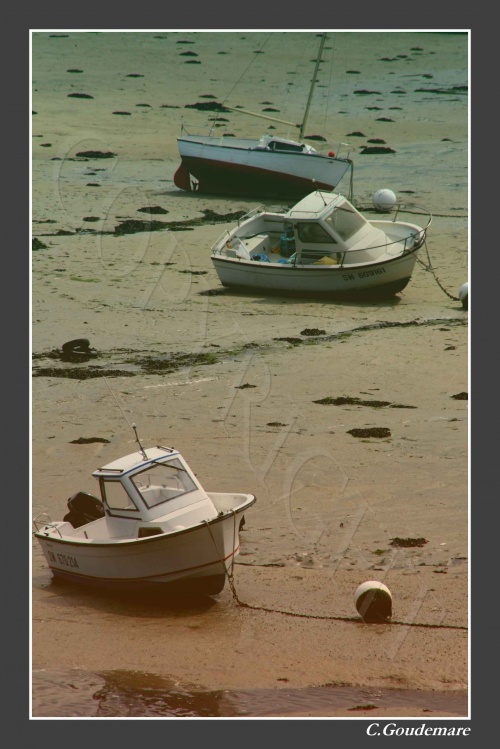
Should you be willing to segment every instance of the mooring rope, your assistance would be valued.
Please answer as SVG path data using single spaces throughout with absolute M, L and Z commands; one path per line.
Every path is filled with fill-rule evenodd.
M 238 606 L 248 609 L 270 613 L 274 613 L 297 618 L 351 622 L 359 624 L 363 622 L 362 618 L 336 615 L 320 615 L 300 613 L 252 604 L 242 601 L 239 597 L 234 584 L 234 553 L 233 556 L 233 563 L 231 573 L 228 570 L 223 558 L 220 553 L 208 521 L 204 521 L 208 528 L 220 561 L 225 570 L 226 574 L 232 593 L 234 599 Z M 468 631 L 468 627 L 460 625 L 432 624 L 427 623 L 409 622 L 394 620 L 389 620 L 385 623 L 402 626 L 437 629 L 448 629 Z M 235 517 L 234 509 L 233 513 Z
M 453 295 L 447 291 L 438 278 L 432 265 L 428 248 L 427 241 L 424 242 L 428 261 L 428 266 L 417 256 L 416 257 L 417 262 L 423 267 L 423 269 L 431 273 L 434 279 L 443 292 L 451 299 L 455 301 L 460 301 L 459 297 Z
M 234 595 L 237 601 L 238 599 L 233 581 L 234 573 L 235 556 L 234 552 L 236 540 L 236 514 L 233 508 L 231 511 L 233 515 L 233 550 L 231 566 L 231 570 L 230 572 L 219 550 L 211 529 L 209 522 L 207 520 L 203 521 L 206 525 L 208 529 L 218 556 L 223 567 L 229 583 L 232 589 Z
M 298 618 L 304 618 L 320 620 L 328 620 L 361 623 L 362 619 L 358 617 L 354 617 L 335 615 L 319 615 L 300 613 L 251 604 L 241 601 L 236 591 L 233 579 L 230 579 L 230 585 L 234 599 L 240 607 L 272 613 L 275 613 Z M 408 622 L 393 620 L 386 622 L 394 625 L 424 628 L 439 629 L 448 629 L 468 631 L 468 627 L 460 625 L 432 624 L 426 623 Z
M 320 620 L 329 620 L 359 623 L 363 623 L 362 619 L 358 617 L 354 617 L 335 615 L 319 615 L 300 613 L 250 604 L 240 600 L 235 589 L 234 582 L 232 579 L 230 585 L 237 604 L 242 607 L 271 613 L 275 613 L 300 618 L 304 618 Z M 468 631 L 468 627 L 460 625 L 435 624 L 414 622 L 406 622 L 392 619 L 387 621 L 387 624 L 412 627 L 438 629 L 448 629 Z
M 433 267 L 428 248 L 427 241 L 425 239 L 425 246 L 428 262 L 427 266 L 417 255 L 416 260 L 424 269 L 432 274 L 436 282 L 440 288 L 448 297 L 454 301 L 460 301 L 460 298 L 451 294 L 443 285 L 437 276 Z M 432 217 L 449 218 L 467 218 L 467 215 L 436 214 L 432 214 Z M 403 212 L 414 215 L 428 215 L 427 212 L 419 210 L 414 210 L 405 207 Z M 372 211 L 376 212 L 376 210 L 370 206 L 356 205 L 356 208 L 361 211 Z M 352 190 L 352 183 L 351 185 L 351 192 Z
M 432 218 L 455 218 L 464 219 L 468 218 L 468 214 L 440 214 L 432 213 Z M 370 204 L 356 203 L 354 207 L 361 211 L 379 213 L 379 211 Z M 404 212 L 409 214 L 416 215 L 428 215 L 428 211 L 418 210 L 414 210 L 405 207 Z

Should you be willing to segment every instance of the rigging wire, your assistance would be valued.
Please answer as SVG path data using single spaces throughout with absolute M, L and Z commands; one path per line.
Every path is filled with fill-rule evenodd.
M 335 37 L 330 38 L 326 37 L 327 40 L 332 42 L 332 49 L 331 56 L 329 77 L 328 82 L 328 92 L 326 101 L 324 121 L 323 131 L 326 136 L 327 131 L 328 133 L 327 127 L 329 112 L 330 96 L 332 89 L 333 67 L 335 55 Z
M 242 79 L 253 64 L 256 60 L 259 53 L 263 51 L 271 36 L 272 31 L 268 35 L 257 52 L 255 52 L 253 57 L 240 76 L 236 81 L 233 86 L 225 97 L 221 103 L 221 111 L 217 112 L 210 129 L 210 134 L 211 134 L 223 110 L 225 104 L 228 100 Z
M 302 43 L 300 47 L 300 55 L 295 57 L 296 63 L 293 69 L 294 76 L 298 75 L 298 72 L 306 69 L 305 58 L 310 49 L 309 39 L 307 34 L 303 33 L 301 39 Z M 292 99 L 297 100 L 297 94 L 293 95 L 289 88 L 287 88 L 286 92 Z M 288 129 L 286 137 L 289 138 L 296 133 L 291 133 L 291 124 Z M 300 107 L 304 106 L 301 102 Z
M 233 92 L 247 72 L 256 60 L 259 53 L 261 53 L 268 42 L 271 36 L 272 32 L 271 31 L 259 49 L 254 55 L 250 62 L 244 70 L 222 102 L 222 106 L 226 103 Z
M 133 425 L 129 422 L 118 401 L 115 394 L 111 388 L 107 379 L 103 374 L 102 377 L 104 380 L 120 411 L 127 424 L 131 430 L 136 436 L 137 438 L 137 435 L 134 428 L 135 425 Z

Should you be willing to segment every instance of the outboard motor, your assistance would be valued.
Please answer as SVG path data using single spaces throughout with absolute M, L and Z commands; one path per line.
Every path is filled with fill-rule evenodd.
M 69 511 L 64 517 L 63 520 L 70 523 L 75 528 L 77 528 L 105 516 L 103 503 L 96 497 L 86 492 L 79 491 L 69 498 L 67 504 Z

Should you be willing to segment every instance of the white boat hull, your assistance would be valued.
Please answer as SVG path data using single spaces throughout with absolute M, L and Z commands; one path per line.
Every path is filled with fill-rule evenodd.
M 315 266 L 303 267 L 273 263 L 262 263 L 212 256 L 214 267 L 223 286 L 230 287 L 254 289 L 286 294 L 318 296 L 343 299 L 380 298 L 389 297 L 403 290 L 410 280 L 416 260 L 416 251 L 388 261 L 358 266 Z
M 285 153 L 256 148 L 258 141 L 232 138 L 204 138 L 200 136 L 186 136 L 178 139 L 179 152 L 182 160 L 181 167 L 174 180 L 177 186 L 183 189 L 192 189 L 192 185 L 186 178 L 186 171 L 198 181 L 197 189 L 201 192 L 229 194 L 289 197 L 294 198 L 303 196 L 317 188 L 328 190 L 335 188 L 353 164 L 350 160 L 313 153 Z
M 426 232 L 432 216 L 425 228 L 395 218 L 404 208 L 399 205 L 393 220 L 366 220 L 342 195 L 318 190 L 313 192 L 287 211 L 282 213 L 256 208 L 240 219 L 234 228 L 224 233 L 212 247 L 211 260 L 223 286 L 273 293 L 349 299 L 387 298 L 401 292 L 410 280 L 419 250 L 426 241 Z
M 54 576 L 100 587 L 120 589 L 136 589 L 169 585 L 191 592 L 215 594 L 221 591 L 224 586 L 226 575 L 239 551 L 239 527 L 244 511 L 256 501 L 252 495 L 239 495 L 239 499 L 244 498 L 233 511 L 227 512 L 227 495 L 211 494 L 216 507 L 220 496 L 225 514 L 210 521 L 193 527 L 143 538 L 87 539 L 73 540 L 64 534 L 64 523 L 52 523 L 50 528 L 60 527 L 61 538 L 56 529 L 44 534 L 44 528 L 36 534 L 47 562 Z M 94 522 L 107 522 L 105 518 Z

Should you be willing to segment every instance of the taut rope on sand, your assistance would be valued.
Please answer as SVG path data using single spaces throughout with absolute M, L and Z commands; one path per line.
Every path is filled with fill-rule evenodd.
M 334 615 L 319 615 L 299 613 L 260 606 L 247 603 L 240 600 L 235 589 L 233 577 L 228 577 L 233 596 L 236 602 L 240 607 L 272 613 L 301 618 L 305 618 L 321 620 L 329 620 L 359 623 L 364 623 L 360 617 L 353 617 Z M 394 620 L 389 620 L 387 624 L 402 626 L 436 629 L 444 629 L 468 631 L 468 627 L 460 625 L 432 624 L 427 623 L 409 622 Z
M 300 618 L 306 618 L 310 619 L 340 621 L 358 623 L 363 623 L 362 619 L 358 617 L 354 617 L 334 615 L 319 615 L 299 613 L 257 605 L 247 603 L 240 600 L 234 584 L 234 556 L 231 572 L 229 572 L 220 553 L 216 543 L 209 524 L 205 521 L 221 563 L 225 570 L 232 593 L 234 599 L 239 607 L 250 609 Z M 447 629 L 468 631 L 468 627 L 459 625 L 433 624 L 390 620 L 387 624 L 402 626 L 437 629 Z
M 417 255 L 416 258 L 417 262 L 422 266 L 424 270 L 429 271 L 433 275 L 434 279 L 443 292 L 451 299 L 455 301 L 460 301 L 459 297 L 453 295 L 446 290 L 436 275 L 435 271 L 432 265 L 428 248 L 427 241 L 424 242 L 425 246 L 428 262 L 427 266 Z

